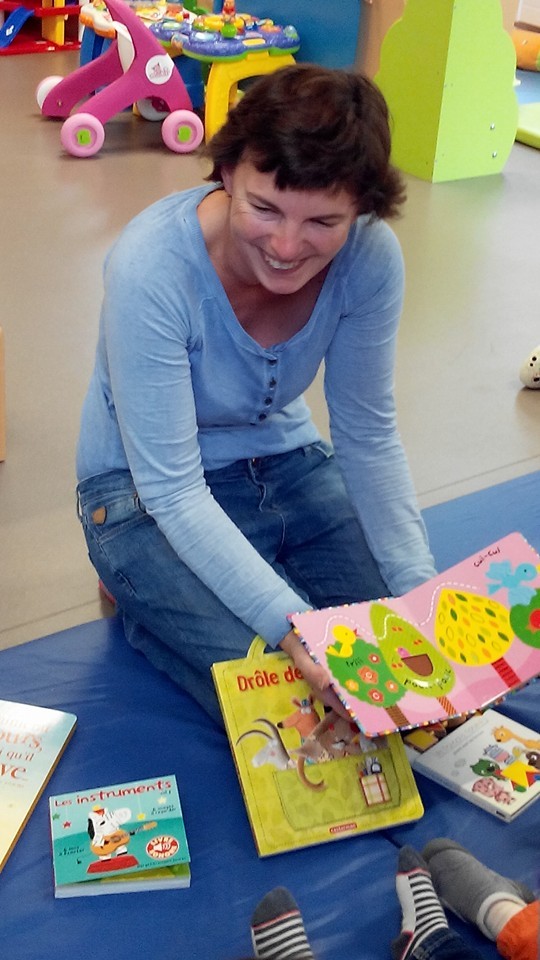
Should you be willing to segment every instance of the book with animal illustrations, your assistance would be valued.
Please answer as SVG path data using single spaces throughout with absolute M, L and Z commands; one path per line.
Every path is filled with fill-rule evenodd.
M 0 870 L 2 870 L 45 788 L 75 729 L 77 720 L 74 715 L 63 711 L 22 703 L 0 700 Z
M 315 700 L 310 688 L 289 657 L 281 652 L 264 653 L 264 642 L 256 637 L 246 658 L 214 664 L 212 672 L 247 812 L 258 853 L 261 857 L 353 836 L 418 819 L 424 812 L 409 762 L 399 735 L 369 739 L 362 734 L 356 725 L 332 712 L 325 713 L 323 705 Z
M 49 797 L 50 824 L 52 840 L 55 896 L 59 898 L 185 887 L 190 886 L 190 858 L 181 804 L 175 775 L 91 788 Z
M 447 730 L 444 724 L 412 730 L 403 736 L 407 752 L 414 770 L 437 782 L 506 822 L 510 822 L 540 796 L 540 735 L 535 731 L 511 719 L 494 709 L 488 709 L 483 713 L 472 716 L 454 728 Z
M 485 708 L 540 674 L 540 557 L 520 533 L 512 533 L 402 596 L 292 614 L 289 620 L 313 658 L 328 668 L 338 696 L 364 732 L 370 736 L 416 727 Z

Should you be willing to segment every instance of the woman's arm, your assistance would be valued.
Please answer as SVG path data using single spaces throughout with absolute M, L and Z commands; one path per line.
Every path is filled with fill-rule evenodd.
M 346 288 L 348 292 L 346 307 L 326 356 L 325 389 L 329 410 L 331 437 L 349 495 L 357 512 L 369 545 L 391 593 L 398 596 L 435 574 L 433 559 L 429 550 L 425 528 L 418 507 L 410 471 L 397 426 L 394 391 L 396 341 L 403 297 L 403 266 L 400 248 L 394 235 L 384 223 L 368 226 L 366 231 L 367 241 L 358 254 L 362 259 L 361 267 L 351 258 Z

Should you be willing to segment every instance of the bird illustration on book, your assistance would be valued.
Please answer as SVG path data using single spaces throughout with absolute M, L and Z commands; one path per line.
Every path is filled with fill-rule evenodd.
M 509 560 L 491 564 L 486 573 L 487 580 L 493 581 L 488 585 L 488 593 L 491 594 L 500 589 L 504 588 L 508 589 L 508 601 L 511 608 L 509 618 L 510 627 L 516 636 L 529 646 L 536 648 L 540 647 L 540 591 L 537 587 L 525 585 L 524 581 L 529 582 L 537 579 L 540 572 L 540 567 L 530 563 L 520 563 L 513 568 Z
M 535 593 L 535 589 L 524 584 L 538 577 L 538 568 L 532 563 L 521 563 L 514 568 L 509 560 L 497 562 L 492 562 L 486 573 L 486 577 L 490 582 L 487 587 L 489 596 L 500 589 L 508 589 L 508 601 L 511 606 L 528 604 Z

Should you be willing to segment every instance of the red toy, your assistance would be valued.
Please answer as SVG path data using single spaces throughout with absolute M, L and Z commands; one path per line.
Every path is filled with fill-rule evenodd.
M 182 153 L 194 150 L 203 141 L 204 129 L 202 122 L 192 109 L 192 102 L 179 72 L 159 41 L 124 0 L 106 0 L 116 34 L 115 39 L 102 55 L 82 66 L 65 78 L 54 76 L 45 78 L 38 86 L 36 96 L 43 116 L 66 118 L 61 130 L 61 144 L 72 156 L 87 157 L 96 154 L 104 142 L 104 124 L 122 110 L 142 101 L 141 115 L 146 116 L 153 111 L 144 108 L 155 103 L 157 116 L 165 110 L 170 111 L 163 121 L 161 131 L 164 144 L 174 152 Z

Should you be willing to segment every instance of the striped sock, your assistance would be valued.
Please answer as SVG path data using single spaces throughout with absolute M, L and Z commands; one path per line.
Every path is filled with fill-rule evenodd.
M 301 915 L 296 902 L 288 890 L 279 886 L 266 895 L 257 906 L 253 915 L 251 929 L 253 946 L 257 958 L 264 958 L 264 960 L 314 960 Z
M 406 846 L 400 850 L 398 866 L 399 871 L 396 878 L 396 888 L 403 915 L 401 933 L 392 945 L 392 955 L 395 960 L 410 960 L 416 956 L 415 952 L 418 946 L 436 931 L 448 929 L 448 925 L 444 911 L 434 889 L 428 867 L 418 853 L 412 847 Z

